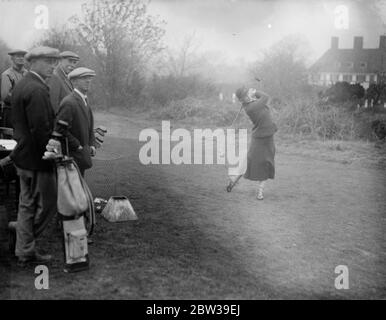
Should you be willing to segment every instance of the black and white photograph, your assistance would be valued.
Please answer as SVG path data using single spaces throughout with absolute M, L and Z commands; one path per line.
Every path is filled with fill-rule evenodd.
M 141 316 L 150 318 L 237 318 L 246 314 L 241 301 L 272 300 L 386 300 L 386 0 L 4 0 L 0 2 L 0 300 L 142 300 Z

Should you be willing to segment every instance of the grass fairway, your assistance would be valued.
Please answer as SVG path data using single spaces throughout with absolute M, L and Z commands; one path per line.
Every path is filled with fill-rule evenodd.
M 73 274 L 62 273 L 63 259 L 59 232 L 53 223 L 39 242 L 42 248 L 54 254 L 54 261 L 50 268 L 50 290 L 38 290 L 34 288 L 34 269 L 19 270 L 13 261 L 7 272 L 5 286 L 2 290 L 3 298 L 22 299 L 257 299 L 386 298 L 385 211 L 386 178 L 384 169 L 353 163 L 324 159 L 327 155 L 312 157 L 299 147 L 296 152 L 286 152 L 285 145 L 279 145 L 277 157 L 277 178 L 267 184 L 264 202 L 255 200 L 255 184 L 243 179 L 230 194 L 225 191 L 227 179 L 225 168 L 220 165 L 142 165 L 137 157 L 141 144 L 137 140 L 139 130 L 153 124 L 122 118 L 97 115 L 97 122 L 109 128 L 109 134 L 92 170 L 87 173 L 87 180 L 95 196 L 107 198 L 114 192 L 128 196 L 138 216 L 139 220 L 112 224 L 98 216 L 93 245 L 89 246 L 91 265 L 90 271 Z M 350 285 L 349 290 L 335 290 L 335 267 L 339 265 L 348 265 Z M 115 161 L 102 160 L 116 157 Z

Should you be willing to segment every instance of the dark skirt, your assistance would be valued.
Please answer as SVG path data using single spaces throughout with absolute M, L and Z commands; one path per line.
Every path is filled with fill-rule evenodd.
M 261 138 L 252 137 L 249 147 L 247 159 L 247 169 L 244 178 L 255 181 L 263 181 L 269 179 L 274 179 L 275 173 L 275 166 L 274 162 L 275 152 L 275 148 L 273 136 Z

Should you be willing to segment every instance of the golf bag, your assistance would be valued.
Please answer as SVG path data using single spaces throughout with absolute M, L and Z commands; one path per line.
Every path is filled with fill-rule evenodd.
M 63 241 L 65 264 L 64 272 L 73 272 L 88 269 L 89 265 L 88 244 L 87 237 L 92 234 L 95 222 L 95 218 L 93 198 L 87 185 L 80 173 L 76 163 L 70 158 L 61 161 L 57 163 L 58 193 L 58 211 L 60 215 L 63 231 Z
M 56 159 L 56 165 L 58 189 L 58 198 L 57 203 L 59 215 L 63 231 L 63 244 L 65 264 L 64 272 L 74 272 L 88 269 L 89 265 L 88 244 L 87 237 L 92 234 L 95 223 L 95 213 L 93 199 L 92 195 L 84 179 L 81 175 L 78 167 L 73 158 L 69 157 L 68 146 L 68 142 L 66 137 L 67 125 L 64 121 L 59 121 L 59 125 L 60 131 L 53 140 L 60 141 L 60 149 L 64 151 L 62 156 Z M 55 141 L 52 141 L 51 146 L 46 148 L 51 150 L 55 149 Z M 63 137 L 58 139 L 59 135 Z

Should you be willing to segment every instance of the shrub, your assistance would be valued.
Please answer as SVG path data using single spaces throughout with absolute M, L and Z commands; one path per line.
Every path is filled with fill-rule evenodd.
M 201 99 L 205 99 L 215 95 L 216 89 L 212 83 L 205 79 L 197 75 L 194 75 L 178 77 L 170 75 L 168 76 L 160 76 L 154 75 L 152 79 L 149 83 L 146 89 L 146 97 L 158 103 L 162 106 L 164 106 L 172 101 L 182 100 L 188 97 L 192 97 Z
M 220 101 L 216 99 L 201 99 L 190 97 L 180 100 L 173 100 L 167 105 L 159 108 L 150 112 L 150 117 L 165 120 L 190 120 L 193 122 L 198 122 L 204 125 L 211 126 L 230 126 L 239 109 L 239 105 L 233 104 L 228 102 Z
M 314 138 L 331 139 L 353 139 L 357 136 L 355 131 L 356 125 L 354 115 L 348 111 L 331 104 L 322 104 L 313 99 L 299 99 L 281 106 L 279 111 L 275 115 L 275 121 L 277 122 L 280 132 L 286 134 L 309 136 Z
M 278 126 L 280 135 L 300 136 L 314 139 L 333 140 L 355 140 L 362 139 L 371 140 L 380 139 L 385 135 L 386 119 L 386 115 L 382 115 L 360 111 L 358 112 L 353 112 L 342 104 L 322 103 L 316 99 L 304 98 L 297 98 L 299 99 L 283 103 L 270 104 L 274 120 Z M 202 126 L 208 126 L 229 127 L 239 110 L 240 104 L 233 104 L 228 101 L 220 101 L 217 99 L 200 99 L 192 97 L 188 97 L 181 100 L 176 100 L 170 101 L 167 105 L 155 107 L 149 113 L 149 117 L 164 120 L 187 121 L 193 124 L 199 124 Z M 246 128 L 250 128 L 252 124 L 243 111 L 233 127 Z
M 381 140 L 385 139 L 386 135 L 386 120 L 384 120 L 376 119 L 371 122 L 371 127 L 376 137 Z
M 374 103 L 376 104 L 380 102 L 380 103 L 384 103 L 386 100 L 386 85 L 385 83 L 381 83 L 375 84 L 377 83 L 371 83 L 369 87 L 366 91 L 366 96 L 364 97 L 370 101 L 373 100 Z
M 363 98 L 365 95 L 365 89 L 359 84 L 350 84 L 347 82 L 337 82 L 332 86 L 324 92 L 323 96 L 328 98 L 329 103 L 330 102 L 344 102 L 350 100 L 352 101 L 355 100 Z

